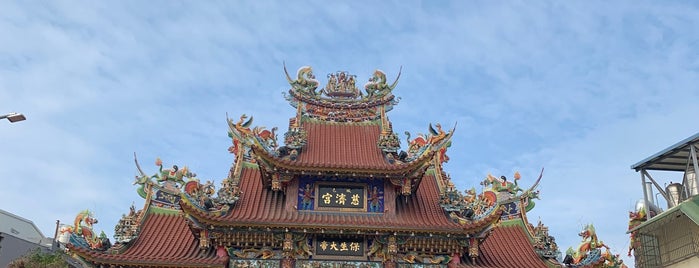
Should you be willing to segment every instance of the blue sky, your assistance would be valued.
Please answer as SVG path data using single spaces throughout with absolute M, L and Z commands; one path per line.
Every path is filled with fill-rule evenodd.
M 628 245 L 627 214 L 642 193 L 640 178 L 629 166 L 699 131 L 693 116 L 699 113 L 697 82 L 699 78 L 699 9 L 696 3 L 679 1 L 550 1 L 515 1 L 391 2 L 355 1 L 329 4 L 324 1 L 284 3 L 253 1 L 239 3 L 219 2 L 60 1 L 45 3 L 3 1 L 0 7 L 0 113 L 23 112 L 28 121 L 12 124 L 0 121 L 0 167 L 2 208 L 34 221 L 45 234 L 52 237 L 56 218 L 69 223 L 81 209 L 92 209 L 100 220 L 96 228 L 111 234 L 116 222 L 132 203 L 144 204 L 131 184 L 136 173 L 132 155 L 135 151 L 147 173 L 155 173 L 154 158 L 161 157 L 166 165 L 187 165 L 202 178 L 222 181 L 234 159 L 228 152 L 225 116 L 254 115 L 256 124 L 285 130 L 295 111 L 280 94 L 288 88 L 281 65 L 284 61 L 292 72 L 302 65 L 311 65 L 323 84 L 325 74 L 341 70 L 355 74 L 363 83 L 377 67 L 393 79 L 402 65 L 403 73 L 394 94 L 402 99 L 389 116 L 396 132 L 426 133 L 429 123 L 458 124 L 446 169 L 461 190 L 475 186 L 488 174 L 513 176 L 514 171 L 522 172 L 524 186 L 533 183 L 541 167 L 545 167 L 541 197 L 528 219 L 535 223 L 539 218 L 548 225 L 562 250 L 580 243 L 577 235 L 583 224 L 594 223 L 602 240 L 623 255 Z

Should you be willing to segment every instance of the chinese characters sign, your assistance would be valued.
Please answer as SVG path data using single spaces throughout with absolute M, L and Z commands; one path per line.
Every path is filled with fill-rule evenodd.
M 321 255 L 349 256 L 364 256 L 364 241 L 361 239 L 340 239 L 323 237 L 319 237 L 315 243 L 316 247 L 316 254 Z
M 336 185 L 322 184 L 318 186 L 317 200 L 316 201 L 319 208 L 325 207 L 326 208 L 340 208 L 363 209 L 366 201 L 365 198 L 365 188 L 360 185 Z
M 317 210 L 324 211 L 367 212 L 372 212 L 379 213 L 384 212 L 384 181 L 361 178 L 340 178 L 331 180 L 324 178 L 318 178 L 307 176 L 303 176 L 299 178 L 299 185 L 297 195 L 297 209 L 300 211 L 312 211 Z

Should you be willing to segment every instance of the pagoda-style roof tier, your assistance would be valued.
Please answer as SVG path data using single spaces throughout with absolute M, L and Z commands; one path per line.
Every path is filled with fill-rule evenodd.
M 307 133 L 307 142 L 302 152 L 294 159 L 281 157 L 260 147 L 254 148 L 256 154 L 266 160 L 270 165 L 292 171 L 300 171 L 304 170 L 311 171 L 376 174 L 409 174 L 430 158 L 434 152 L 428 151 L 412 161 L 404 162 L 397 159 L 389 159 L 377 146 L 382 127 L 377 124 L 333 124 L 325 122 L 314 122 L 310 121 L 302 124 Z
M 496 221 L 503 212 L 499 209 L 481 219 L 464 224 L 459 223 L 449 218 L 440 206 L 440 195 L 434 175 L 426 175 L 416 194 L 396 199 L 395 210 L 381 213 L 372 213 L 368 212 L 356 213 L 324 211 L 306 211 L 300 210 L 283 194 L 262 186 L 261 174 L 258 169 L 246 167 L 242 171 L 242 176 L 240 182 L 241 198 L 228 214 L 222 215 L 205 211 L 192 204 L 188 199 L 182 199 L 181 204 L 182 210 L 207 228 L 256 228 L 263 227 L 287 229 L 291 228 L 302 229 L 314 229 L 372 232 L 407 232 L 457 234 L 473 234 L 479 232 Z M 291 189 L 299 185 L 290 185 Z M 385 199 L 396 198 L 387 196 Z
M 255 143 L 250 147 L 262 173 L 263 185 L 267 187 L 274 184 L 276 179 L 286 184 L 294 175 L 338 176 L 353 177 L 361 176 L 378 179 L 392 180 L 397 188 L 402 185 L 395 180 L 410 179 L 410 191 L 403 194 L 414 193 L 419 185 L 425 171 L 430 165 L 430 161 L 434 156 L 436 152 L 432 147 L 425 149 L 410 159 L 397 159 L 396 154 L 387 154 L 377 147 L 381 132 L 380 124 L 335 124 L 324 122 L 303 122 L 302 127 L 307 131 L 307 144 L 295 158 L 281 156 L 275 151 L 270 151 L 259 143 Z

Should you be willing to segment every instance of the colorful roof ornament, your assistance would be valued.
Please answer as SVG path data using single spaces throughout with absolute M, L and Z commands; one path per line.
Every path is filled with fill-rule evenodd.
M 143 210 L 136 211 L 135 206 L 132 204 L 130 208 L 129 214 L 123 214 L 121 218 L 115 227 L 114 235 L 115 243 L 119 243 L 126 244 L 132 241 L 138 237 L 138 233 L 140 224 L 143 214 Z
M 537 226 L 533 228 L 532 232 L 534 241 L 533 245 L 535 250 L 537 254 L 543 258 L 548 259 L 554 259 L 559 257 L 560 252 L 553 236 L 549 235 L 549 228 L 546 226 L 539 220 Z
M 576 249 L 569 247 L 564 258 L 563 263 L 570 267 L 610 268 L 627 268 L 617 253 L 616 256 L 610 252 L 610 248 L 601 241 L 598 238 L 593 224 L 587 224 L 578 235 L 582 238 L 582 241 Z
M 154 175 L 150 176 L 145 175 L 138 162 L 134 153 L 134 159 L 140 175 L 136 177 L 134 184 L 139 184 L 138 193 L 144 198 L 156 203 L 161 207 L 179 209 L 180 199 L 209 213 L 218 214 L 226 214 L 237 201 L 240 193 L 237 186 L 237 182 L 234 175 L 227 178 L 222 181 L 220 189 L 217 190 L 212 181 L 200 182 L 195 173 L 191 172 L 188 167 L 185 166 L 181 169 L 176 165 L 169 169 L 164 169 L 161 158 L 157 158 L 155 163 L 159 168 L 159 172 Z
M 104 251 L 111 247 L 111 243 L 103 231 L 98 235 L 94 233 L 93 225 L 99 221 L 94 216 L 92 212 L 88 210 L 83 210 L 77 214 L 74 221 L 74 225 L 63 225 L 59 227 L 59 231 L 57 239 L 62 246 L 72 245 L 74 247 L 79 247 L 93 250 Z

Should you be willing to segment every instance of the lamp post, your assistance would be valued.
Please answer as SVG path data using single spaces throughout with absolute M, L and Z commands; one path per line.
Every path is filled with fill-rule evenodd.
M 26 117 L 21 113 L 8 113 L 10 114 L 0 115 L 0 120 L 5 119 L 7 119 L 12 123 L 20 121 L 26 120 Z

